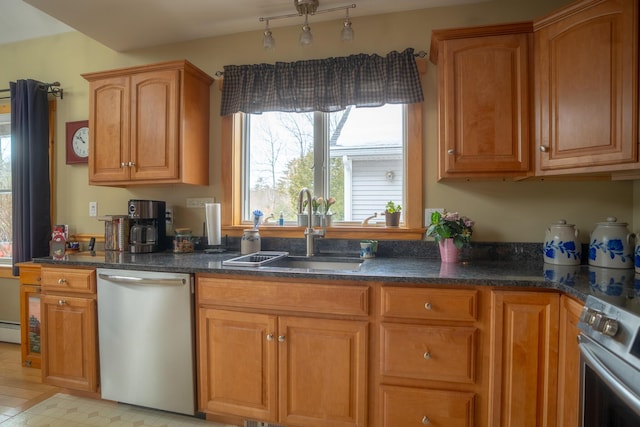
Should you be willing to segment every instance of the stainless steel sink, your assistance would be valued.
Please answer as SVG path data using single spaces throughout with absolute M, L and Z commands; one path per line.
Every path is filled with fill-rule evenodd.
M 284 269 L 312 271 L 358 271 L 362 264 L 362 260 L 354 258 L 340 257 L 319 257 L 289 256 L 281 258 L 261 267 L 261 269 Z

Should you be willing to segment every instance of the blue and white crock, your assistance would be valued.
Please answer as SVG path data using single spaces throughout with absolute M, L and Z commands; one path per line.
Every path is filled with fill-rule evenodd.
M 633 234 L 628 231 L 627 227 L 627 223 L 618 223 L 616 217 L 608 217 L 606 222 L 597 223 L 595 228 L 591 235 L 588 260 L 589 260 L 589 265 L 608 268 L 634 268 L 634 249 Z
M 578 239 L 579 232 L 573 224 L 567 224 L 566 220 L 562 219 L 551 225 L 546 230 L 543 250 L 544 262 L 548 264 L 563 265 L 580 265 L 582 253 L 581 250 L 581 245 Z

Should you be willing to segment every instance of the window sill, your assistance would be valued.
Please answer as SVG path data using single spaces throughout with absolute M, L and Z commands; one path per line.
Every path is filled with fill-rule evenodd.
M 394 228 L 389 228 L 381 226 L 368 226 L 364 227 L 344 226 L 332 226 L 327 228 L 325 238 L 330 239 L 366 239 L 389 240 L 422 240 L 425 232 L 425 228 L 411 229 L 402 227 Z M 305 228 L 298 226 L 261 226 L 259 230 L 262 237 L 293 238 L 303 238 Z M 222 227 L 223 233 L 228 235 L 237 237 L 242 235 L 243 231 L 252 227 L 248 225 L 232 226 Z
M 0 264 L 0 278 L 10 278 L 14 279 L 18 278 L 18 276 L 14 276 L 13 273 L 12 265 L 10 264 Z

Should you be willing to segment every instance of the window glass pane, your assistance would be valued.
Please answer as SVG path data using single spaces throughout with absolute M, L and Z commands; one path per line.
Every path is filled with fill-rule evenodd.
M 12 252 L 12 205 L 11 182 L 11 158 L 10 115 L 4 114 L 0 116 L 0 261 L 4 261 L 11 260 Z
M 250 221 L 252 210 L 261 209 L 266 217 L 273 215 L 272 224 L 276 222 L 282 211 L 286 222 L 291 223 L 296 221 L 298 194 L 301 188 L 306 187 L 313 191 L 311 195 L 333 197 L 336 203 L 330 208 L 334 223 L 340 221 L 360 221 L 382 211 L 389 200 L 402 204 L 404 199 L 404 105 L 387 105 L 376 108 L 359 108 L 351 107 L 339 112 L 328 114 L 274 112 L 259 114 L 245 115 L 243 165 L 243 221 Z M 322 164 L 323 156 L 328 156 L 329 163 L 322 183 L 314 182 L 314 160 L 318 170 Z M 314 145 L 314 137 L 318 139 Z
M 245 201 L 250 201 L 243 206 L 243 220 L 249 220 L 252 211 L 256 209 L 262 210 L 266 218 L 272 214 L 276 220 L 283 211 L 285 221 L 295 221 L 297 212 L 297 198 L 299 190 L 304 187 L 313 189 L 313 113 L 291 113 L 272 112 L 268 113 L 247 115 L 249 139 L 244 145 L 248 151 L 245 155 Z
M 404 105 L 386 105 L 378 108 L 351 108 L 342 112 L 332 113 L 329 122 L 331 139 L 330 144 L 330 162 L 331 166 L 330 185 L 330 194 L 336 198 L 336 209 L 332 208 L 334 221 L 360 221 L 374 214 L 383 212 L 385 204 L 390 200 L 402 204 L 404 199 L 403 188 L 404 165 L 403 152 L 404 141 L 403 124 Z

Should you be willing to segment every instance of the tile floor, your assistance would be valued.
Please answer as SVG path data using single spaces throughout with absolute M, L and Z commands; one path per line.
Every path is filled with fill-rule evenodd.
M 159 427 L 226 427 L 221 424 L 190 417 L 142 408 L 123 404 L 119 404 L 57 393 L 52 397 L 0 423 L 0 427 L 76 427 L 99 426 L 122 427 L 152 426 Z

